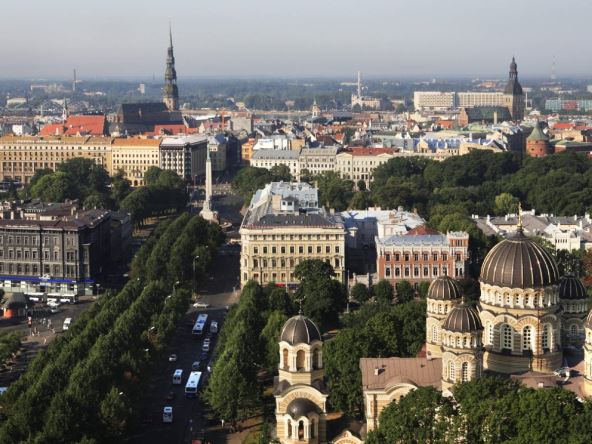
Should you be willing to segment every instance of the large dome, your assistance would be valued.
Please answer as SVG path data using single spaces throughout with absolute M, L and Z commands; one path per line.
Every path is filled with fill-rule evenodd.
M 447 276 L 441 276 L 431 282 L 427 294 L 427 298 L 431 299 L 442 300 L 454 300 L 462 298 L 462 291 L 458 283 L 453 279 Z
M 581 299 L 587 299 L 587 293 L 586 289 L 581 280 L 576 277 L 572 275 L 568 275 L 561 278 L 559 285 L 559 299 L 570 299 L 574 300 Z
M 289 319 L 284 325 L 282 329 L 280 341 L 287 342 L 291 345 L 302 344 L 310 344 L 316 340 L 321 340 L 321 335 L 319 329 L 313 321 L 302 315 L 298 315 Z
M 554 260 L 545 249 L 532 240 L 525 236 L 522 230 L 518 230 L 517 232 L 493 247 L 487 255 L 482 266 L 480 280 L 484 283 L 501 287 L 518 288 L 539 288 L 557 284 L 559 280 L 559 274 L 557 266 Z
M 478 311 L 473 307 L 463 304 L 452 309 L 447 316 L 443 324 L 442 329 L 452 332 L 458 332 L 463 333 L 474 332 L 483 330 Z

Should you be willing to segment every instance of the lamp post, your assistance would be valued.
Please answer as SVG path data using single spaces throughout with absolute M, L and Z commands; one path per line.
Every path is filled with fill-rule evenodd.
M 199 258 L 199 255 L 196 255 L 193 259 L 193 265 L 192 286 L 193 294 L 197 293 L 196 292 L 196 262 Z
M 173 285 L 173 287 L 171 296 L 173 296 L 175 294 L 176 288 L 180 283 L 180 281 L 176 281 Z

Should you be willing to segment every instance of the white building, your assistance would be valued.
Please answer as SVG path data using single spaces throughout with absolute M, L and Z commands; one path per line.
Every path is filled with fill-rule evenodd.
M 253 147 L 253 151 L 262 150 L 290 150 L 290 142 L 288 138 L 284 135 L 274 135 L 267 138 L 259 138 Z
M 457 107 L 462 108 L 466 108 L 482 106 L 506 106 L 504 99 L 504 94 L 501 92 L 459 92 L 457 95 Z
M 414 107 L 416 111 L 430 110 L 435 111 L 444 111 L 455 107 L 455 92 L 426 91 L 414 91 Z
M 300 172 L 299 151 L 267 149 L 261 149 L 257 151 L 254 151 L 250 161 L 251 166 L 259 168 L 264 168 L 269 170 L 275 166 L 284 165 L 288 167 L 291 175 L 295 178 L 300 177 Z

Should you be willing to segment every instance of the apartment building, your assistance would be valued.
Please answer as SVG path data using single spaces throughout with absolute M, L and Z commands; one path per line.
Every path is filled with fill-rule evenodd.
M 251 166 L 259 168 L 271 169 L 275 166 L 284 165 L 288 167 L 293 178 L 300 178 L 300 170 L 299 151 L 287 150 L 265 149 L 261 149 L 253 152 L 250 162 Z
M 112 141 L 111 152 L 112 165 L 111 170 L 114 174 L 121 170 L 125 173 L 126 177 L 134 187 L 140 186 L 144 186 L 144 174 L 149 167 L 160 167 L 160 139 L 122 138 L 117 138 Z
M 245 215 L 240 229 L 241 241 L 241 286 L 252 279 L 262 284 L 273 282 L 289 285 L 298 284 L 294 274 L 294 269 L 301 261 L 309 259 L 320 259 L 332 265 L 339 280 L 343 280 L 345 264 L 345 228 L 340 215 L 319 209 L 318 190 L 307 183 L 272 182 L 256 192 Z
M 197 176 L 205 175 L 205 164 L 207 152 L 208 137 L 204 135 L 189 135 L 178 137 L 166 137 L 161 141 L 160 148 L 160 166 L 162 169 L 175 171 L 180 177 L 189 180 L 193 180 Z
M 300 167 L 300 171 L 306 170 L 311 175 L 318 175 L 328 171 L 335 171 L 336 159 L 336 155 L 338 152 L 339 148 L 335 147 L 328 147 L 324 148 L 303 148 L 300 152 L 299 159 Z
M 2 136 L 0 140 L 0 180 L 15 180 L 27 185 L 37 169 L 49 168 L 55 170 L 59 164 L 75 157 L 81 157 L 94 160 L 97 164 L 102 165 L 112 175 L 111 144 L 113 138 L 88 136 L 80 137 L 54 136 Z
M 457 106 L 460 108 L 464 108 L 486 106 L 506 106 L 504 95 L 502 92 L 459 92 L 457 95 Z
M 380 165 L 395 157 L 393 150 L 389 148 L 369 148 L 355 147 L 342 151 L 336 155 L 336 170 L 342 178 L 352 180 L 356 183 L 360 180 L 364 181 L 368 188 L 373 178 L 374 170 Z
M 426 110 L 437 111 L 445 111 L 454 108 L 456 99 L 454 92 L 428 91 L 414 91 L 414 107 L 416 111 L 422 111 Z
M 444 234 L 423 226 L 419 226 L 401 235 L 395 235 L 376 239 L 377 253 L 377 267 L 378 279 L 387 279 L 394 285 L 403 280 L 408 281 L 416 286 L 421 282 L 430 282 L 437 277 L 445 275 L 457 278 L 464 277 L 468 251 L 469 234 L 465 232 L 451 232 Z

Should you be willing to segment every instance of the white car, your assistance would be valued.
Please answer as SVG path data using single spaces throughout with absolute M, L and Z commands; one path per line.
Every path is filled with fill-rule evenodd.
M 209 308 L 210 306 L 210 304 L 203 302 L 197 302 L 193 304 L 194 309 L 195 308 Z
M 169 359 L 168 357 L 169 362 L 176 362 L 177 360 L 177 356 L 176 354 L 173 354 L 169 355 Z
M 205 338 L 202 346 L 202 350 L 208 352 L 210 348 L 210 340 L 209 338 Z

